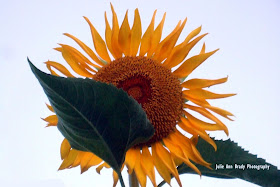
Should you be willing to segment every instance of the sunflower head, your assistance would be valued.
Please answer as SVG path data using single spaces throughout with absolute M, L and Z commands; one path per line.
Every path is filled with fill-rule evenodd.
M 93 42 L 94 50 L 71 34 L 64 34 L 79 44 L 80 51 L 71 46 L 63 44 L 54 49 L 60 52 L 71 69 L 70 72 L 63 64 L 53 61 L 46 61 L 47 67 L 53 75 L 63 75 L 67 77 L 73 77 L 77 75 L 105 83 L 112 84 L 118 88 L 122 89 L 137 101 L 142 107 L 155 130 L 153 137 L 148 142 L 137 145 L 127 151 L 124 163 L 130 174 L 134 171 L 142 187 L 146 186 L 146 177 L 148 176 L 155 187 L 155 168 L 165 181 L 170 184 L 172 174 L 182 187 L 176 167 L 183 162 L 200 174 L 200 170 L 189 160 L 209 168 L 211 164 L 207 163 L 201 156 L 195 146 L 196 139 L 200 137 L 207 141 L 216 149 L 214 141 L 208 136 L 207 131 L 223 130 L 228 135 L 228 130 L 222 121 L 218 119 L 217 115 L 230 119 L 231 113 L 220 108 L 211 105 L 208 100 L 232 96 L 235 94 L 217 94 L 209 91 L 205 88 L 228 81 L 227 77 L 213 80 L 205 79 L 192 79 L 186 80 L 187 76 L 208 58 L 218 50 L 206 52 L 204 43 L 198 55 L 188 57 L 190 51 L 206 34 L 200 34 L 201 26 L 192 31 L 181 43 L 176 43 L 188 19 L 179 22 L 169 35 L 162 39 L 162 32 L 166 14 L 164 14 L 159 24 L 155 26 L 156 11 L 154 12 L 151 22 L 143 34 L 139 10 L 136 9 L 132 26 L 129 25 L 127 11 L 121 24 L 119 24 L 118 19 L 112 5 L 112 23 L 110 26 L 105 12 L 105 41 L 86 16 L 85 19 L 90 28 Z M 61 157 L 63 161 L 59 169 L 71 168 L 80 165 L 82 173 L 93 166 L 98 165 L 97 173 L 104 167 L 111 167 L 93 153 L 76 150 L 72 148 L 68 141 L 64 139 L 61 145 Z M 48 126 L 57 126 L 58 119 L 55 114 L 44 119 L 49 123 Z M 212 122 L 206 122 L 193 115 L 194 113 L 207 118 Z M 113 171 L 114 184 L 115 186 L 119 178 Z M 192 135 L 191 139 L 185 136 L 186 133 Z M 55 111 L 48 105 L 49 110 Z

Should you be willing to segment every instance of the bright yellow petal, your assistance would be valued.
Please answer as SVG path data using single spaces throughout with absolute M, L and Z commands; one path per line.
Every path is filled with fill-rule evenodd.
M 187 56 L 191 50 L 196 44 L 198 42 L 205 36 L 208 34 L 204 34 L 200 36 L 199 36 L 189 43 L 184 43 L 184 42 L 177 46 L 172 50 L 172 52 L 164 62 L 163 65 L 168 68 L 171 69 L 171 68 L 176 66 L 182 62 Z
M 47 104 L 46 104 L 48 108 L 51 112 L 54 112 L 54 110 L 52 106 Z
M 113 187 L 115 187 L 117 185 L 119 178 L 117 173 L 113 170 L 113 179 L 114 183 L 113 181 Z
M 152 144 L 152 156 L 154 164 L 158 172 L 165 181 L 170 185 L 171 177 L 170 173 L 168 169 L 165 165 L 161 160 L 159 157 L 157 152 L 155 148 L 155 144 Z
M 178 28 L 176 27 L 174 31 L 176 32 L 172 32 L 172 34 L 168 36 L 161 42 L 160 46 L 156 51 L 155 55 L 154 55 L 153 59 L 159 62 L 159 63 L 163 61 L 163 60 L 169 56 L 179 37 L 186 23 L 187 19 L 187 17 L 183 22 Z
M 166 15 L 166 14 L 165 12 L 161 21 L 153 33 L 153 35 L 151 39 L 151 46 L 147 53 L 147 57 L 151 58 L 153 54 L 157 48 L 161 39 L 163 27 Z
M 190 139 L 186 137 L 177 130 L 176 129 L 175 133 L 174 133 L 170 136 L 169 137 L 173 143 L 179 147 L 182 151 L 184 156 L 199 164 L 209 168 L 211 164 L 207 162 L 202 158 L 200 154 L 194 153 L 198 151 L 196 149 L 194 152 L 193 143 Z
M 205 122 L 194 117 L 190 114 L 188 112 L 184 111 L 184 113 L 191 124 L 197 129 L 209 131 L 224 130 L 225 132 L 229 130 L 224 126 L 220 125 L 216 123 L 214 124 Z
M 72 166 L 68 168 L 72 168 L 80 165 L 81 159 L 83 155 L 85 152 L 81 151 L 78 151 L 78 154 L 75 160 L 71 165 Z
M 110 168 L 110 166 L 105 162 L 104 162 L 96 168 L 96 171 L 99 175 L 100 173 L 100 171 L 105 167 L 106 168 Z
M 224 124 L 223 122 L 222 122 L 212 114 L 210 112 L 203 108 L 189 105 L 188 104 L 184 104 L 184 107 L 199 113 L 209 119 L 215 122 L 219 125 L 220 125 L 221 128 L 224 129 L 225 132 L 228 136 L 229 134 L 227 133 L 229 133 L 227 128 Z
M 81 159 L 80 165 L 81 169 L 81 173 L 82 173 L 86 171 L 86 167 L 89 162 L 93 156 L 93 154 L 89 152 L 84 152 L 84 153 Z
M 90 73 L 78 63 L 72 53 L 68 50 L 67 49 L 65 45 L 61 45 L 62 47 L 62 55 L 63 57 L 73 70 L 74 71 L 78 74 L 85 77 L 92 78 L 93 76 L 94 75 Z
M 153 35 L 154 28 L 154 24 L 155 20 L 156 11 L 155 9 L 153 16 L 153 17 L 149 26 L 148 27 L 141 40 L 141 43 L 139 56 L 144 56 L 148 51 L 151 47 Z
M 136 9 L 135 12 L 134 21 L 131 31 L 131 37 L 130 52 L 130 56 L 136 56 L 136 55 L 138 51 L 141 39 L 142 33 L 141 21 L 138 9 Z
M 145 173 L 150 179 L 154 187 L 158 186 L 156 184 L 155 174 L 153 161 L 152 158 L 152 157 L 149 150 L 147 146 L 143 146 L 145 147 L 142 147 L 141 164 L 142 168 Z
M 141 165 L 141 157 L 140 148 L 139 151 L 136 152 L 137 154 L 135 158 L 134 157 L 135 161 L 134 159 L 135 165 L 134 170 L 137 178 L 141 186 L 142 187 L 146 187 L 146 175 Z
M 129 24 L 128 19 L 128 11 L 127 11 L 124 19 L 122 24 L 120 28 L 118 39 L 119 45 L 126 56 L 129 56 L 130 49 L 131 37 L 131 33 Z
M 60 77 L 56 72 L 52 70 L 50 65 L 46 65 L 48 69 L 51 73 L 53 75 Z
M 201 31 L 202 26 L 201 26 L 197 28 L 190 33 L 185 39 L 182 44 L 183 46 L 185 43 L 189 43 L 189 41 L 199 34 Z
M 53 67 L 59 71 L 63 74 L 68 77 L 74 77 L 67 69 L 66 67 L 59 63 L 52 61 L 49 61 L 45 62 L 45 64 L 50 65 L 52 67 Z
M 121 58 L 122 56 L 122 52 L 118 43 L 119 27 L 117 16 L 111 3 L 112 16 L 113 14 L 112 23 L 113 21 L 112 30 L 111 43 L 111 47 L 113 51 L 115 56 L 117 57 L 115 58 Z
M 95 28 L 92 24 L 87 17 L 84 17 L 88 24 L 89 24 L 91 31 L 93 41 L 95 49 L 98 54 L 101 58 L 107 62 L 110 62 L 111 60 L 107 51 L 107 49 L 106 45 L 104 41 Z
M 58 120 L 57 116 L 55 115 L 51 115 L 43 119 L 44 121 L 48 122 L 47 127 L 50 126 L 57 126 Z
M 177 169 L 175 164 L 171 157 L 170 153 L 165 149 L 161 143 L 162 142 L 156 142 L 154 148 L 155 146 L 155 150 L 157 153 L 158 157 L 162 162 L 168 169 L 170 173 L 174 176 L 177 181 L 180 187 L 181 186 L 182 186 Z
M 164 143 L 170 151 L 174 156 L 180 159 L 186 164 L 190 167 L 196 172 L 200 175 L 201 175 L 201 173 L 197 167 L 189 161 L 189 158 L 185 156 L 182 150 L 176 145 L 173 144 L 175 143 L 168 138 L 164 138 L 166 139 L 163 139 Z
M 227 81 L 228 77 L 226 77 L 224 78 L 212 80 L 206 79 L 191 79 L 187 81 L 182 83 L 181 86 L 185 88 L 192 89 L 203 88 L 208 87 L 219 84 L 224 83 Z
M 202 105 L 211 105 L 204 99 L 198 100 L 198 99 L 190 97 L 189 95 L 183 94 L 183 98 L 191 101 L 192 102 L 201 106 Z
M 71 35 L 72 34 L 65 33 L 63 34 L 71 38 L 72 39 L 85 51 L 92 59 L 93 60 L 99 65 L 102 66 L 104 65 L 99 59 L 93 51 L 85 44 L 77 38 Z
M 64 159 L 62 163 L 59 168 L 59 170 L 65 169 L 69 167 L 73 164 L 76 159 L 78 155 L 79 151 L 74 149 L 71 149 L 67 157 L 65 158 Z
M 62 160 L 66 158 L 68 155 L 70 151 L 71 147 L 71 146 L 67 139 L 65 137 L 63 141 L 64 142 L 62 142 L 60 150 L 61 158 Z
M 206 90 L 200 89 L 190 89 L 192 90 L 187 90 L 183 91 L 184 94 L 191 97 L 199 100 L 212 99 L 216 99 L 228 97 L 236 95 L 237 94 L 217 94 Z
M 116 60 L 116 58 L 117 58 L 115 53 L 114 52 L 112 48 L 112 30 L 110 26 L 108 21 L 106 11 L 105 14 L 105 22 L 106 26 L 105 31 L 105 38 L 107 46 L 110 52 Z
M 125 161 L 125 165 L 126 165 L 128 169 L 128 173 L 131 174 L 133 172 L 135 165 L 135 159 L 137 155 L 138 152 L 140 152 L 140 150 L 136 148 L 130 148 L 126 153 Z
M 92 66 L 98 70 L 99 69 L 101 68 L 98 65 L 94 64 L 93 63 L 89 61 L 90 60 L 83 55 L 83 54 L 73 47 L 72 47 L 68 45 L 61 45 L 65 50 L 69 51 L 69 54 L 70 52 L 73 59 L 74 60 L 79 63 L 80 66 L 84 69 L 86 69 L 92 72 L 96 73 L 97 71 L 93 69 L 89 66 L 88 65 L 88 64 Z
M 202 63 L 208 58 L 215 53 L 218 49 L 211 52 L 206 53 L 197 55 L 190 58 L 183 62 L 183 64 L 177 69 L 172 73 L 179 78 L 182 78 L 187 76 Z
M 187 132 L 189 132 L 189 133 L 194 135 L 198 135 L 210 144 L 212 145 L 216 152 L 217 148 L 217 147 L 215 143 L 209 136 L 205 131 L 198 129 L 194 128 L 190 122 L 189 121 L 189 120 L 183 117 L 181 117 L 181 122 L 178 123 L 178 124 L 181 128 Z

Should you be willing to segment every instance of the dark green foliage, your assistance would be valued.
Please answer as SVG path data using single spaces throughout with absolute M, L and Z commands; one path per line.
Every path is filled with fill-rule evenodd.
M 126 151 L 133 146 L 140 143 L 145 142 L 153 135 L 154 131 L 153 127 L 142 108 L 132 97 L 128 96 L 126 92 L 111 85 L 95 81 L 91 79 L 73 78 L 67 78 L 59 77 L 47 74 L 39 70 L 28 60 L 32 70 L 42 87 L 57 115 L 59 120 L 57 127 L 63 135 L 70 143 L 72 148 L 83 151 L 92 152 L 104 160 L 116 171 L 120 174 L 120 169 L 124 161 Z

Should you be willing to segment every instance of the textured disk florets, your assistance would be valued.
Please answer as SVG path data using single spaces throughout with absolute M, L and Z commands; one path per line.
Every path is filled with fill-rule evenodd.
M 115 85 L 115 86 L 124 90 L 142 105 L 142 107 L 146 113 L 148 118 L 153 125 L 155 130 L 155 134 L 145 145 L 150 145 L 155 142 L 160 141 L 174 131 L 178 120 L 183 111 L 182 87 L 180 86 L 180 82 L 171 72 L 171 70 L 164 67 L 160 64 L 149 58 L 145 57 L 122 57 L 111 62 L 106 66 L 99 70 L 93 78 L 95 80 Z

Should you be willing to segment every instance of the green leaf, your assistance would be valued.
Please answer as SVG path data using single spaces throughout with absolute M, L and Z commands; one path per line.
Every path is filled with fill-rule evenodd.
M 212 146 L 201 138 L 200 137 L 197 144 L 197 148 L 201 154 L 204 159 L 208 162 L 212 164 L 213 171 L 207 168 L 200 165 L 196 165 L 203 175 L 213 177 L 225 179 L 229 179 L 238 178 L 258 185 L 265 186 L 280 186 L 280 172 L 277 167 L 272 165 L 268 163 L 263 159 L 259 158 L 255 155 L 249 153 L 232 141 L 230 139 L 225 141 L 221 140 L 215 140 L 217 147 L 217 151 L 215 152 Z M 177 167 L 179 174 L 196 174 L 191 168 L 184 164 Z M 163 182 L 158 186 L 161 186 L 165 183 Z
M 104 160 L 119 174 L 125 158 L 125 154 L 127 150 L 137 144 L 145 142 L 155 133 L 152 125 L 147 118 L 146 114 L 139 103 L 131 97 L 124 91 L 108 84 L 95 81 L 91 79 L 73 78 L 67 78 L 59 77 L 47 74 L 36 68 L 28 59 L 31 69 L 41 85 L 59 119 L 57 127 L 63 135 L 69 142 L 72 148 L 83 151 L 92 152 Z

